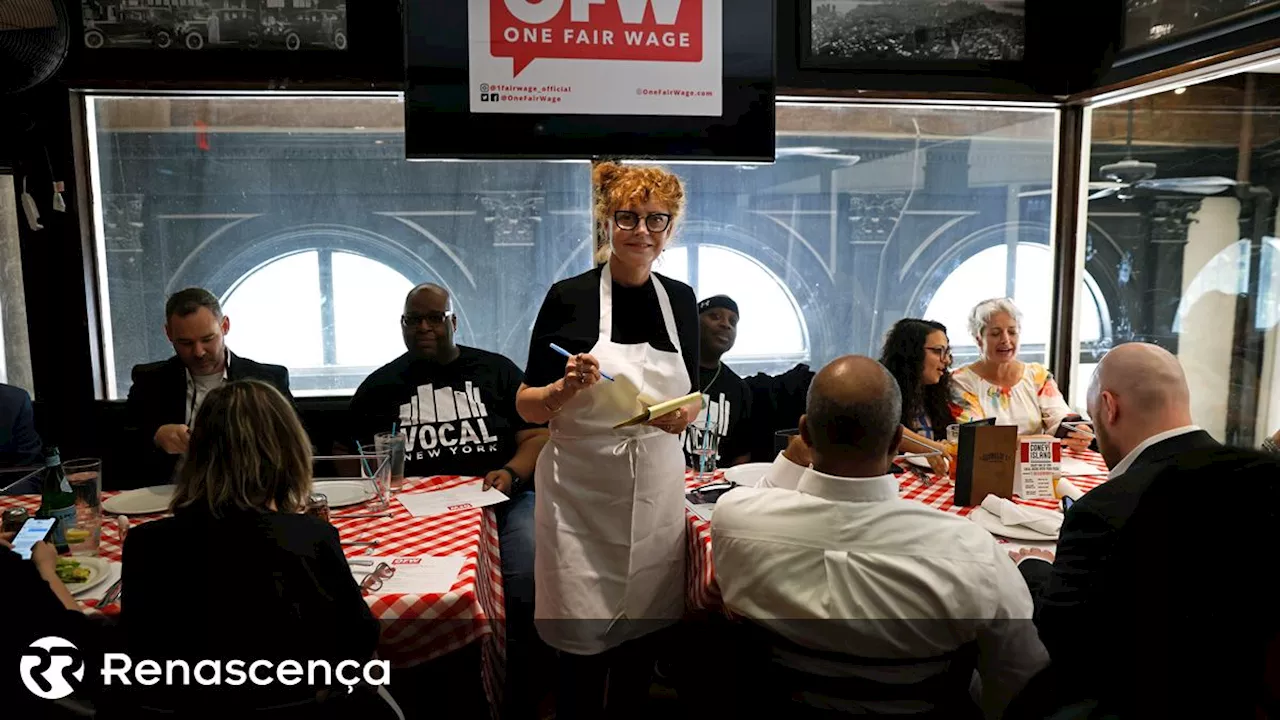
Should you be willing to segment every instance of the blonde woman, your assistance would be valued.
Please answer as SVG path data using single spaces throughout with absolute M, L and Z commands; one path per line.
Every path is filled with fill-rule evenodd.
M 1064 400 L 1053 377 L 1042 364 L 1019 362 L 1021 313 L 1010 299 L 1000 298 L 980 302 L 970 314 L 969 329 L 981 352 L 980 360 L 952 372 L 950 381 L 954 416 L 962 423 L 994 417 L 999 425 L 1017 425 L 1020 435 L 1058 434 L 1066 445 L 1079 449 L 1087 448 L 1093 437 L 1086 425 L 1072 431 L 1060 426 L 1063 421 L 1076 416 Z
M 344 556 L 336 529 L 322 520 L 301 513 L 313 485 L 310 442 L 289 402 L 275 388 L 258 381 L 235 381 L 211 390 L 199 409 L 172 503 L 172 517 L 141 524 L 129 532 L 124 548 L 122 618 L 132 658 L 187 660 L 191 667 L 206 659 L 282 662 L 315 660 L 368 662 L 372 657 L 380 633 Z M 322 713 L 369 701 L 371 708 L 382 705 L 362 692 L 352 699 L 311 684 L 304 672 L 302 683 L 290 686 L 276 682 L 262 688 L 250 682 L 237 687 L 189 686 L 139 688 L 141 706 L 163 712 L 200 712 L 209 717 L 253 709 L 294 707 Z
M 525 380 L 518 393 L 517 409 L 526 422 L 550 424 L 550 440 L 537 462 L 535 585 L 535 623 L 542 638 L 562 654 L 558 715 L 591 716 L 601 712 L 607 680 L 610 707 L 640 702 L 647 696 L 652 659 L 639 638 L 677 621 L 684 610 L 684 459 L 680 436 L 698 410 L 684 407 L 641 426 L 614 430 L 613 426 L 637 414 L 645 403 L 689 395 L 698 378 L 699 317 L 691 287 L 653 272 L 654 263 L 670 242 L 686 203 L 681 179 L 660 168 L 603 164 L 595 168 L 597 222 L 602 230 L 594 269 L 555 284 L 548 292 L 533 329 Z M 552 349 L 552 343 L 573 354 L 567 361 Z

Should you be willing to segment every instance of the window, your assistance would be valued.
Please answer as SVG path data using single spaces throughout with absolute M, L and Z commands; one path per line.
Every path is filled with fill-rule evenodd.
M 735 347 L 723 358 L 740 374 L 753 374 L 758 371 L 783 372 L 796 363 L 808 360 L 807 331 L 797 303 L 781 279 L 758 262 L 739 252 L 715 245 L 699 245 L 694 247 L 674 246 L 663 254 L 661 272 L 691 285 L 699 300 L 721 294 L 731 296 L 738 303 L 740 319 Z M 690 280 L 690 255 L 696 255 L 697 278 Z
M 232 320 L 234 332 L 228 334 L 228 346 L 248 357 L 267 358 L 291 368 L 291 382 L 297 395 L 324 394 L 341 390 L 405 351 L 399 331 L 398 314 L 389 316 L 387 309 L 400 307 L 413 284 L 400 273 L 376 261 L 353 253 L 309 250 L 274 259 L 237 281 L 222 300 L 224 312 Z
M 1011 264 L 1007 245 L 990 247 L 971 256 L 944 279 L 921 316 L 947 325 L 956 367 L 978 359 L 980 352 L 968 329 L 969 314 L 978 303 L 995 296 L 1010 296 L 1024 316 L 1019 356 L 1025 361 L 1045 363 L 1051 331 L 1052 286 L 1053 258 L 1049 245 L 1018 241 Z M 1086 294 L 1081 298 L 1080 341 L 1082 346 L 1100 344 L 1110 333 L 1110 325 L 1104 301 L 1092 277 L 1085 277 Z M 1077 363 L 1074 387 L 1083 387 L 1089 380 L 1096 363 Z M 1008 270 L 1011 265 L 1017 270 L 1014 282 L 1009 283 Z M 992 293 L 997 288 L 1004 288 L 1003 292 Z
M 405 162 L 402 106 L 399 97 L 200 96 L 88 97 L 100 278 L 113 399 L 127 394 L 132 365 L 170 357 L 161 315 L 166 296 L 187 286 L 203 286 L 223 299 L 233 323 L 228 346 L 254 360 L 286 364 L 298 392 L 351 393 L 368 370 L 402 352 L 396 323 L 407 287 L 427 281 L 449 288 L 459 315 L 458 341 L 502 353 L 523 366 L 536 312 L 550 284 L 591 267 L 590 168 L 583 162 Z M 1054 110 L 863 106 L 784 102 L 777 109 L 779 159 L 772 165 L 673 164 L 687 185 L 688 210 L 658 272 L 689 279 L 700 297 L 724 292 L 742 308 L 742 327 L 731 360 L 741 374 L 783 371 L 801 361 L 817 367 L 847 353 L 878 355 L 884 333 L 899 317 L 921 314 L 942 283 L 969 257 L 1014 237 L 1046 243 L 1056 134 Z M 1044 262 L 1023 268 L 1020 254 L 1012 272 L 1015 284 L 1044 282 Z M 1048 327 L 1048 305 L 1024 308 L 1030 322 Z M 1006 293 L 1003 275 L 980 286 L 984 297 Z
M 1276 187 L 1280 172 L 1268 143 L 1240 143 L 1240 123 L 1247 120 L 1265 133 L 1277 127 L 1274 107 L 1253 100 L 1255 91 L 1271 93 L 1280 87 L 1274 74 L 1219 79 L 1092 110 L 1088 171 L 1091 182 L 1083 294 L 1105 296 L 1114 343 L 1137 341 L 1157 344 L 1177 356 L 1191 386 L 1192 420 L 1222 442 L 1252 447 L 1280 427 L 1280 364 L 1277 289 L 1280 285 L 1276 261 Z M 1239 168 L 1248 168 L 1247 181 L 1235 186 L 1205 184 L 1203 177 L 1239 178 Z M 1103 342 L 1093 362 L 1111 345 Z M 1077 378 L 1090 366 L 1082 362 Z M 1108 182 L 1116 174 L 1124 183 Z
M 0 284 L 0 382 L 20 387 L 35 395 L 27 330 L 27 321 L 18 227 L 19 218 L 13 177 L 0 173 L 0 267 L 4 272 L 4 282 Z

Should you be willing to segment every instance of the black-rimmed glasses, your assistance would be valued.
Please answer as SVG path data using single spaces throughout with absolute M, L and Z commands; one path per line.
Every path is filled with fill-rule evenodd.
M 926 346 L 925 350 L 934 353 L 940 360 L 949 360 L 953 358 L 951 348 L 944 346 Z
M 376 592 L 382 588 L 384 580 L 389 579 L 395 575 L 395 569 L 384 562 L 379 562 L 369 574 L 360 583 L 361 590 L 371 592 Z
M 402 315 L 401 320 L 402 325 L 407 328 L 417 327 L 424 322 L 433 327 L 442 327 L 446 320 L 452 316 L 452 312 L 434 312 L 423 314 L 408 314 Z
M 614 213 L 614 220 L 617 227 L 623 230 L 635 230 L 643 219 L 646 229 L 651 233 L 659 233 L 665 231 L 670 225 L 671 215 L 667 213 L 652 213 L 642 217 L 637 212 L 621 210 Z

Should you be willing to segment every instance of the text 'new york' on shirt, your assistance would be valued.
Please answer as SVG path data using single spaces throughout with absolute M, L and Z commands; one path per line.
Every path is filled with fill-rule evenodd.
M 360 442 L 370 443 L 374 434 L 389 431 L 394 424 L 406 439 L 406 476 L 454 475 L 483 476 L 508 464 L 517 449 L 515 434 L 533 427 L 521 419 L 515 409 L 515 397 L 523 378 L 520 369 L 504 356 L 461 345 L 458 358 L 445 365 L 410 358 L 407 353 L 372 373 L 361 385 L 351 403 L 351 417 Z

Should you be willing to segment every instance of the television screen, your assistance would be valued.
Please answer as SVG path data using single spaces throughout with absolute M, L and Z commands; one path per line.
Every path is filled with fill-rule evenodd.
M 410 159 L 578 159 L 602 157 L 768 162 L 774 159 L 775 115 L 774 0 L 733 0 L 729 9 L 722 0 L 463 0 L 448 3 L 417 0 L 407 5 L 406 142 Z

